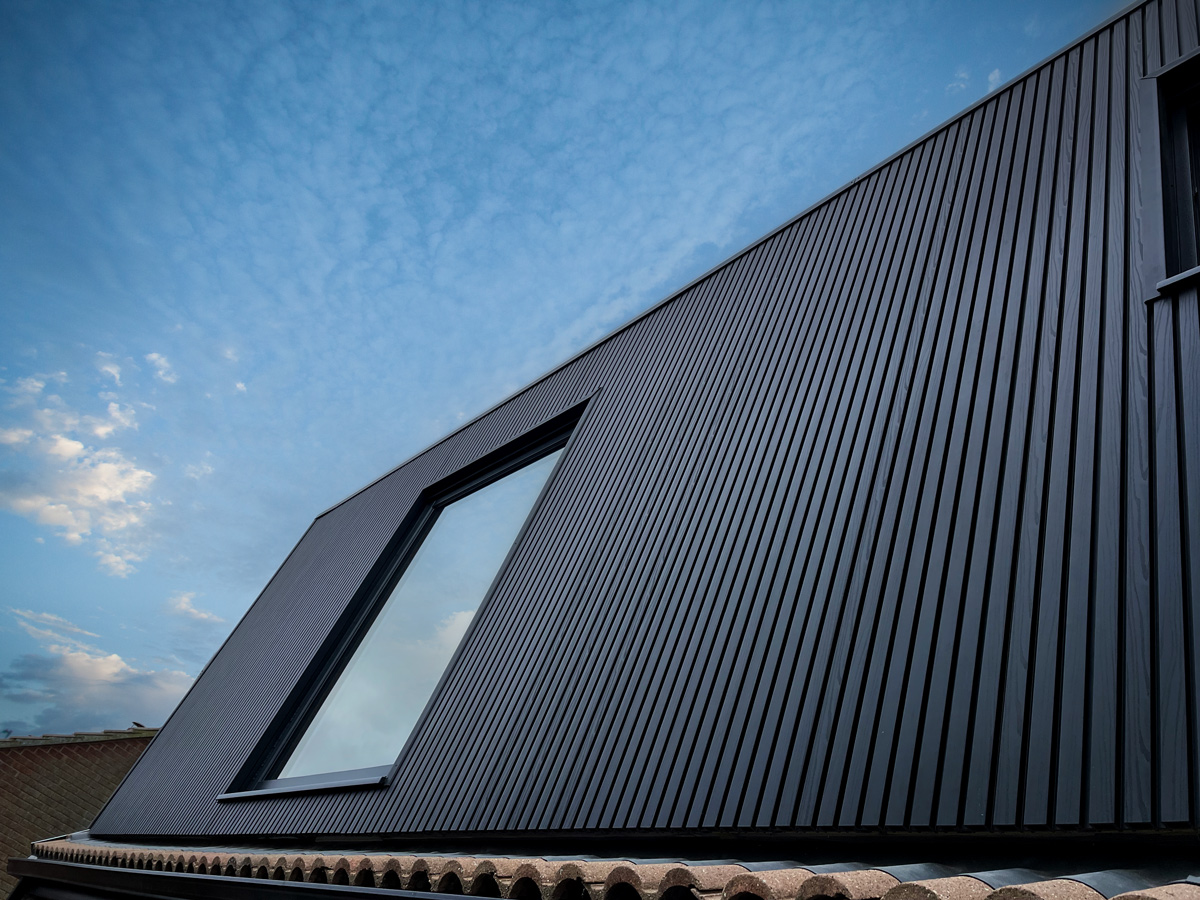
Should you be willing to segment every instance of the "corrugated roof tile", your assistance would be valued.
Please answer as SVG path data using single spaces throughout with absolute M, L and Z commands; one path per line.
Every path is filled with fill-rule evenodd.
M 984 900 L 993 892 L 993 888 L 983 881 L 968 875 L 961 875 L 942 878 L 901 882 L 886 892 L 882 900 Z
M 663 876 L 658 885 L 658 893 L 662 894 L 672 887 L 688 887 L 702 893 L 717 891 L 722 891 L 730 879 L 749 872 L 746 868 L 740 865 L 721 864 L 723 865 L 695 865 L 691 866 L 679 865 L 671 866 Z
M 1111 900 L 1200 900 L 1200 885 L 1188 883 L 1177 883 L 1164 885 L 1147 889 L 1127 892 L 1116 896 Z M 1200 864 L 1196 867 L 1200 870 Z
M 730 900 L 742 894 L 753 894 L 765 900 L 794 900 L 808 881 L 816 877 L 810 870 L 803 868 L 790 868 L 738 874 L 729 879 L 722 893 L 722 900 Z
M 1081 882 L 1065 878 L 1056 878 L 1048 880 L 1004 887 L 999 889 L 990 895 L 990 900 L 1106 900 L 1101 893 Z
M 804 866 L 788 863 L 638 863 L 623 859 L 596 860 L 548 859 L 537 857 L 482 857 L 428 854 L 350 853 L 217 847 L 144 847 L 92 840 L 80 833 L 35 843 L 35 855 L 45 859 L 173 872 L 200 872 L 215 875 L 413 889 L 446 894 L 473 893 L 479 878 L 495 879 L 491 891 L 508 900 L 526 900 L 536 894 L 544 900 L 608 900 L 613 889 L 620 886 L 624 900 L 661 900 L 671 892 L 686 891 L 703 900 L 732 900 L 754 896 L 763 900 L 1076 900 L 1101 900 L 1114 893 L 1112 900 L 1200 900 L 1200 883 L 1167 883 L 1118 894 L 1111 886 L 1144 880 L 1151 886 L 1155 876 L 1140 871 L 1114 869 L 1075 876 L 1028 880 L 1036 872 L 1015 868 L 901 882 L 896 875 L 955 870 L 926 863 L 889 867 L 891 872 L 853 862 Z M 1085 878 L 1111 887 L 1101 891 L 1083 882 Z
M 844 900 L 878 900 L 900 881 L 895 876 L 877 869 L 865 869 L 838 873 L 819 874 L 807 880 L 801 888 L 798 897 L 802 900 L 813 900 L 813 898 L 844 898 Z

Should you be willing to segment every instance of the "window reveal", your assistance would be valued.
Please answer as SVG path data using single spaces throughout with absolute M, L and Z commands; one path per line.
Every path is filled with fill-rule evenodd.
M 389 766 L 397 757 L 509 551 L 560 454 L 561 448 L 452 502 L 432 508 L 432 525 L 385 601 L 274 778 L 287 779 Z
M 1194 57 L 1161 76 L 1159 80 L 1166 276 L 1175 276 L 1200 266 L 1200 106 L 1200 57 Z

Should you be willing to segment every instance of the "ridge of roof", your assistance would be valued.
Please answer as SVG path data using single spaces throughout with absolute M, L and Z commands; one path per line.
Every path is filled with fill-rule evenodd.
M 126 729 L 107 729 L 97 732 L 75 732 L 71 734 L 46 734 L 38 736 L 29 735 L 0 738 L 0 749 L 11 749 L 25 747 L 109 741 L 136 738 L 152 737 L 158 732 L 158 728 L 135 727 Z

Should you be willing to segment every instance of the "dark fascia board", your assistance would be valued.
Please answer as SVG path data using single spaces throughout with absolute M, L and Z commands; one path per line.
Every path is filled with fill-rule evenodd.
M 29 858 L 13 858 L 8 861 L 8 872 L 21 880 L 11 896 L 12 900 L 49 895 L 38 890 L 41 886 L 68 887 L 68 892 L 54 891 L 54 896 L 109 898 L 150 897 L 177 900 L 207 900 L 214 897 L 229 900 L 331 900 L 380 896 L 405 900 L 429 900 L 429 894 L 396 889 L 281 881 L 254 878 L 245 879 L 216 875 L 185 874 L 60 862 Z
M 338 501 L 318 514 L 318 519 L 367 490 L 418 458 L 512 401 L 659 310 L 784 230 L 820 209 L 861 182 L 968 116 L 977 109 L 1016 84 L 1067 55 L 1085 42 L 1146 4 L 1149 0 L 1137 0 L 1110 16 L 1052 55 L 1029 67 L 954 115 L 891 154 L 853 179 L 813 203 L 777 227 L 745 246 L 626 322 L 594 341 L 521 388 L 484 410 L 438 440 L 408 457 L 367 484 Z

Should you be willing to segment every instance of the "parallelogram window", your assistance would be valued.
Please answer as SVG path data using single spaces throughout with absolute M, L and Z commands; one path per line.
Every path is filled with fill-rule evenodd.
M 515 541 L 562 450 L 561 446 L 490 482 L 486 477 L 449 497 L 430 502 L 405 553 L 407 560 L 392 585 L 385 585 L 373 605 L 377 611 L 340 669 L 329 672 L 327 692 L 314 703 L 315 711 L 293 736 L 291 745 L 266 785 L 306 781 L 313 776 L 337 773 L 373 774 L 386 771 L 395 761 Z

